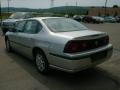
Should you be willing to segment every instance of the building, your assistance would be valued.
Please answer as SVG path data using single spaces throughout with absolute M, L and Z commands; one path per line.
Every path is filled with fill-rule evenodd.
M 108 15 L 113 16 L 120 16 L 120 7 L 118 8 L 111 8 L 113 7 L 109 8 L 111 7 L 107 8 L 106 7 L 106 11 L 105 8 L 104 7 L 102 8 L 90 8 L 88 15 L 93 16 L 104 16 L 105 14 L 105 10 L 106 12 L 106 15 L 110 16 Z

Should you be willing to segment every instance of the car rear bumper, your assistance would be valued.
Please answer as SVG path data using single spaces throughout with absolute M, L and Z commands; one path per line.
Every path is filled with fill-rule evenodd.
M 51 52 L 49 59 L 50 57 L 49 61 L 50 65 L 52 68 L 56 68 L 64 71 L 71 72 L 77 72 L 90 67 L 97 65 L 109 59 L 112 55 L 113 50 L 113 46 L 110 44 L 104 47 L 102 47 L 98 49 L 90 51 L 85 53 L 77 54 L 65 54 L 64 56 L 60 55 L 52 54 Z

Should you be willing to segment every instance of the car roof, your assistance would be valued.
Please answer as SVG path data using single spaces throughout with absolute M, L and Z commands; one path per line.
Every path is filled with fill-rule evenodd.
M 33 17 L 35 18 L 31 18 L 18 20 L 16 21 L 20 22 L 18 21 L 30 20 L 36 20 L 41 21 L 43 19 L 56 18 L 66 18 L 64 17 Z
M 65 18 L 63 17 L 36 17 L 32 18 L 28 18 L 31 19 L 40 20 L 44 19 L 55 18 Z M 27 18 L 27 20 L 28 20 L 28 19 Z

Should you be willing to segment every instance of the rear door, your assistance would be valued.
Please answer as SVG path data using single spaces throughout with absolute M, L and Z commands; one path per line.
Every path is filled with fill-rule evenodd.
M 27 20 L 25 25 L 24 28 L 23 32 L 22 32 L 18 34 L 19 40 L 18 39 L 19 43 L 19 48 L 20 46 L 19 51 L 28 57 L 30 57 L 31 59 L 32 55 L 32 48 L 34 47 L 34 43 L 35 39 L 34 39 L 36 35 L 36 33 L 37 35 L 40 30 L 40 25 L 38 21 L 34 20 Z

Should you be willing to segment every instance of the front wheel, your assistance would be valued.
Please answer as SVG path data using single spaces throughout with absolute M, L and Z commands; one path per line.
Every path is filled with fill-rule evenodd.
M 12 50 L 12 48 L 11 48 L 9 40 L 7 39 L 5 42 L 6 46 L 6 50 L 9 52 L 13 51 Z
M 39 72 L 44 74 L 48 72 L 49 67 L 47 59 L 44 54 L 40 51 L 37 51 L 35 54 L 35 61 L 36 67 Z

